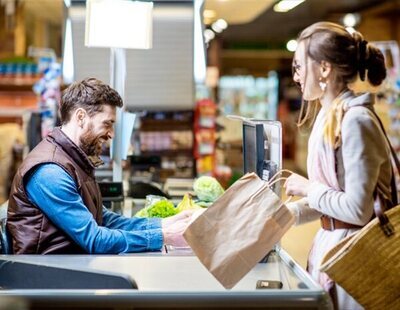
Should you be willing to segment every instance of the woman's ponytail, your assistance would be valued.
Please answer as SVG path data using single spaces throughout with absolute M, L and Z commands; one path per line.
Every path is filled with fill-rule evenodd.
M 385 60 L 383 55 L 381 51 L 376 47 L 370 44 L 368 44 L 367 48 L 367 52 L 368 56 L 366 60 L 366 67 L 368 80 L 371 85 L 375 86 L 379 86 L 383 81 L 386 77 L 386 73 Z

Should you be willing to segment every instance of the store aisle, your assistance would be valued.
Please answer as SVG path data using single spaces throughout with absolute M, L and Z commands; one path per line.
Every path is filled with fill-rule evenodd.
M 320 227 L 319 221 L 314 221 L 303 225 L 297 226 L 292 227 L 284 236 L 281 241 L 282 246 L 296 262 L 300 264 L 304 268 L 306 268 L 308 254 L 312 244 L 313 239 L 316 233 Z

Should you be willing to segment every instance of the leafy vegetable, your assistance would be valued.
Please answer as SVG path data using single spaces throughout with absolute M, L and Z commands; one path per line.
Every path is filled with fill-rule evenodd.
M 149 216 L 147 211 L 148 207 L 147 208 L 143 208 L 138 211 L 135 215 L 135 217 L 139 217 L 144 218 L 150 217 Z
M 194 190 L 194 191 L 199 199 L 200 200 L 208 202 L 213 202 L 224 193 L 224 190 L 220 184 L 215 178 L 208 176 L 201 176 L 195 181 L 193 186 Z
M 213 204 L 213 202 L 210 202 L 198 200 L 199 201 L 194 202 L 197 203 L 195 204 L 203 208 L 207 208 Z
M 178 213 L 177 209 L 174 207 L 173 203 L 167 200 L 160 200 L 151 205 L 140 210 L 134 215 L 137 217 L 156 217 L 163 218 L 167 217 L 172 216 Z

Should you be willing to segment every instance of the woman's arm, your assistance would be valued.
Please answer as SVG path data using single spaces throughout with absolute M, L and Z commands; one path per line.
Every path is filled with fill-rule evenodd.
M 299 225 L 307 223 L 318 219 L 321 217 L 321 213 L 318 211 L 314 209 L 310 208 L 308 201 L 309 200 L 305 197 L 303 198 L 293 202 L 288 203 L 287 206 L 292 213 L 295 217 L 295 225 Z
M 371 111 L 363 107 L 353 107 L 346 114 L 343 120 L 342 127 L 342 151 L 345 191 L 337 191 L 323 184 L 315 183 L 308 189 L 308 196 L 310 207 L 320 212 L 349 223 L 360 225 L 364 225 L 372 218 L 374 201 L 373 194 L 375 189 L 380 175 L 383 169 L 387 170 L 386 178 L 389 184 L 391 176 L 390 163 L 390 155 L 385 137 L 382 132 L 379 125 Z

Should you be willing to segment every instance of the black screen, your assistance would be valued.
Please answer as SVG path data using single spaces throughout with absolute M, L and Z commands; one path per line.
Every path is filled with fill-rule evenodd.
M 110 197 L 116 197 L 123 196 L 123 189 L 122 182 L 99 182 L 98 185 L 99 183 L 100 190 L 103 198 Z
M 256 127 L 248 124 L 243 124 L 243 145 L 244 167 L 244 173 L 251 172 L 257 172 L 257 154 L 256 131 Z

